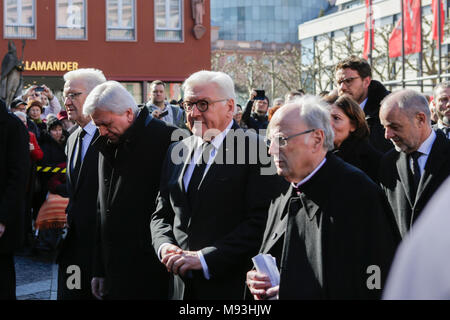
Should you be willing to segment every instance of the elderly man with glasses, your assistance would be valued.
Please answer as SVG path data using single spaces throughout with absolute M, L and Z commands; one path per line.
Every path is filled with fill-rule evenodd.
M 92 249 L 94 244 L 97 207 L 98 173 L 98 151 L 91 145 L 98 136 L 98 131 L 90 117 L 83 114 L 83 105 L 89 93 L 98 85 L 106 81 L 103 72 L 97 69 L 84 68 L 68 72 L 64 76 L 65 83 L 63 93 L 64 103 L 69 119 L 77 123 L 77 127 L 68 139 L 66 152 L 68 161 L 66 182 L 69 201 L 66 211 L 67 215 L 67 236 L 61 241 L 61 245 L 58 251 L 57 260 L 59 266 L 58 273 L 58 300 L 86 300 L 94 298 L 91 293 L 92 266 L 93 262 Z M 72 274 L 68 268 L 74 265 L 79 266 L 81 278 L 80 287 L 68 287 L 67 280 Z
M 380 123 L 379 116 L 380 103 L 390 92 L 379 82 L 372 79 L 372 72 L 371 67 L 367 61 L 361 58 L 355 56 L 351 56 L 337 63 L 335 70 L 335 81 L 338 91 L 339 96 L 346 94 L 350 95 L 361 107 L 365 113 L 370 132 L 369 140 L 373 147 L 383 153 L 393 148 L 392 143 L 384 138 L 384 130 Z
M 274 158 L 278 174 L 286 179 L 291 185 L 287 192 L 274 201 L 269 210 L 268 220 L 260 252 L 274 256 L 280 269 L 280 286 L 272 286 L 268 276 L 254 270 L 247 273 L 247 285 L 255 299 L 277 298 L 286 300 L 303 299 L 379 299 L 399 237 L 389 207 L 382 191 L 368 176 L 358 169 L 342 161 L 330 152 L 333 148 L 333 131 L 330 124 L 330 113 L 318 98 L 307 96 L 295 102 L 287 104 L 276 113 L 269 124 L 268 139 L 269 152 Z
M 167 156 L 166 165 L 163 169 L 157 207 L 152 217 L 151 228 L 154 248 L 165 267 L 173 276 L 172 299 L 242 299 L 244 295 L 244 285 L 246 271 L 251 267 L 251 259 L 257 252 L 261 242 L 268 209 L 271 199 L 279 195 L 283 182 L 273 171 L 265 172 L 263 164 L 270 165 L 270 159 L 262 139 L 253 132 L 245 133 L 233 120 L 235 101 L 234 85 L 232 79 L 222 72 L 201 71 L 191 75 L 183 85 L 185 96 L 183 104 L 187 114 L 187 120 L 193 135 L 171 146 Z M 257 149 L 262 150 L 263 158 L 257 156 Z

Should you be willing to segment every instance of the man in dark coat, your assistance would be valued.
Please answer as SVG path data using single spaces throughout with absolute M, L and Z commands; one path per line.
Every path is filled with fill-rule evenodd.
M 249 101 L 248 101 L 244 111 L 242 115 L 242 122 L 246 124 L 249 129 L 253 129 L 258 131 L 267 129 L 269 122 L 267 114 L 269 107 L 269 101 L 268 97 L 264 96 L 264 97 L 257 98 L 257 94 L 256 90 L 252 90 Z
M 437 123 L 433 125 L 433 129 L 442 131 L 446 137 L 450 139 L 450 81 L 446 81 L 439 84 L 434 88 L 432 106 L 436 115 L 437 119 Z
M 23 238 L 25 207 L 25 191 L 29 173 L 28 169 L 30 165 L 29 148 L 29 138 L 27 130 L 19 118 L 7 112 L 6 105 L 4 101 L 0 98 L 0 300 L 16 298 L 15 291 L 16 281 L 14 263 L 14 250 L 20 248 Z
M 273 254 L 280 268 L 280 285 L 273 287 L 266 275 L 252 270 L 247 275 L 247 283 L 255 299 L 263 299 L 278 295 L 279 299 L 379 299 L 399 238 L 395 224 L 387 202 L 381 189 L 363 172 L 341 160 L 328 151 L 333 148 L 333 132 L 330 125 L 330 114 L 316 97 L 306 97 L 297 102 L 283 106 L 273 117 L 269 126 L 269 153 L 274 156 L 278 173 L 291 183 L 291 188 L 271 205 L 261 252 Z
M 380 182 L 389 200 L 402 237 L 408 232 L 434 193 L 450 173 L 450 142 L 442 132 L 432 130 L 431 125 L 430 112 L 427 99 L 422 95 L 412 90 L 401 90 L 390 95 L 383 101 L 380 113 L 380 120 L 386 130 L 386 137 L 394 143 L 395 149 L 384 155 L 380 167 Z
M 384 138 L 384 129 L 380 123 L 379 116 L 380 103 L 390 92 L 379 82 L 372 79 L 372 71 L 370 66 L 366 60 L 352 56 L 339 62 L 335 68 L 335 75 L 339 96 L 346 94 L 350 95 L 361 107 L 364 111 L 366 116 L 366 120 L 370 130 L 369 140 L 373 147 L 383 153 L 393 148 L 392 143 Z
M 139 109 L 130 93 L 119 82 L 109 81 L 96 87 L 89 95 L 84 105 L 83 114 L 90 115 L 100 134 L 93 146 L 99 150 L 99 169 L 98 212 L 96 250 L 94 258 L 94 277 L 92 281 L 92 291 L 97 298 L 118 299 L 168 299 L 169 274 L 160 262 L 151 246 L 150 217 L 155 208 L 155 200 L 158 192 L 161 170 L 165 155 L 171 142 L 171 136 L 175 128 L 151 116 L 146 107 Z
M 67 215 L 67 236 L 62 240 L 57 259 L 59 267 L 58 272 L 58 300 L 93 299 L 91 289 L 92 269 L 95 239 L 97 205 L 98 185 L 98 151 L 92 145 L 98 135 L 98 131 L 89 116 L 83 115 L 83 105 L 89 93 L 97 85 L 107 81 L 101 70 L 91 69 L 79 69 L 64 74 L 65 83 L 64 88 L 64 103 L 70 120 L 74 121 L 79 125 L 74 133 L 69 136 L 67 143 L 67 177 L 66 181 L 69 203 L 66 209 Z M 79 266 L 81 279 L 79 286 L 68 286 L 67 281 L 74 273 L 67 268 L 74 265 Z
M 251 264 L 251 258 L 256 254 L 261 242 L 268 209 L 271 200 L 279 193 L 277 188 L 279 181 L 273 169 L 263 167 L 264 159 L 258 157 L 259 153 L 267 160 L 266 164 L 270 165 L 267 149 L 260 137 L 252 132 L 246 133 L 233 121 L 234 101 L 235 97 L 233 81 L 229 76 L 221 72 L 200 71 L 191 75 L 183 85 L 185 96 L 184 103 L 188 121 L 194 134 L 176 144 L 169 150 L 161 181 L 160 193 L 156 210 L 152 216 L 151 226 L 154 248 L 163 263 L 174 276 L 171 299 L 201 300 L 210 299 L 243 299 L 245 274 Z

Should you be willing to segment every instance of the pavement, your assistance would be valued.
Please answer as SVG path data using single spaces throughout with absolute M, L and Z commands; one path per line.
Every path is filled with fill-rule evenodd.
M 52 256 L 48 254 L 38 253 L 31 256 L 15 256 L 16 282 L 16 294 L 17 300 L 56 300 L 57 294 L 57 265 L 53 261 Z

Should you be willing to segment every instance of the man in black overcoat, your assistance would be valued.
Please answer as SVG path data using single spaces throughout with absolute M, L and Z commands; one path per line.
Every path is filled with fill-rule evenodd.
M 245 287 L 244 283 L 246 271 L 251 267 L 251 258 L 256 254 L 261 242 L 270 201 L 279 194 L 280 181 L 274 170 L 270 170 L 270 158 L 261 137 L 253 132 L 244 132 L 233 120 L 235 92 L 232 78 L 221 72 L 200 71 L 190 76 L 182 86 L 185 94 L 184 105 L 193 135 L 172 146 L 168 153 L 166 164 L 163 170 L 160 191 L 156 210 L 152 216 L 151 228 L 154 248 L 162 262 L 173 275 L 171 299 L 200 300 L 243 299 Z
M 299 101 L 285 106 L 275 113 L 269 126 L 269 152 L 274 158 L 278 173 L 291 183 L 289 190 L 272 203 L 260 253 L 269 253 L 275 257 L 280 270 L 280 286 L 272 285 L 267 276 L 254 270 L 247 273 L 247 284 L 255 299 L 265 299 L 275 297 L 286 300 L 306 299 L 376 299 L 380 297 L 399 238 L 389 207 L 382 191 L 366 174 L 338 158 L 329 151 L 333 149 L 333 132 L 330 125 L 330 115 L 318 98 L 305 96 Z
M 176 129 L 150 115 L 147 108 L 138 108 L 131 94 L 118 82 L 109 81 L 96 87 L 89 95 L 84 105 L 84 115 L 90 115 L 94 123 L 98 127 L 100 136 L 95 140 L 94 145 L 99 151 L 99 164 L 98 217 L 92 286 L 93 294 L 100 299 L 168 299 L 169 275 L 158 259 L 151 245 L 150 217 L 155 208 L 155 201 L 159 188 L 160 175 L 165 155 L 171 142 L 172 132 Z
M 20 119 L 8 112 L 4 101 L 0 98 L 0 300 L 15 299 L 16 281 L 14 263 L 14 251 L 20 247 L 23 240 L 25 212 L 25 196 L 30 164 L 29 149 L 29 138 L 27 130 Z
M 335 70 L 335 80 L 337 84 L 339 96 L 346 94 L 350 95 L 362 108 L 366 116 L 365 118 L 370 130 L 369 140 L 373 147 L 374 147 L 382 153 L 384 153 L 393 148 L 392 143 L 384 138 L 384 129 L 380 123 L 379 116 L 380 103 L 390 92 L 378 81 L 372 79 L 372 70 L 370 64 L 364 59 L 355 56 L 351 56 L 337 63 Z
M 93 69 L 80 69 L 64 74 L 65 83 L 64 88 L 64 102 L 69 118 L 78 124 L 78 128 L 69 136 L 66 148 L 67 158 L 67 175 L 66 184 L 69 197 L 69 203 L 66 209 L 67 217 L 67 235 L 61 242 L 57 257 L 58 267 L 58 300 L 93 299 L 91 291 L 92 269 L 95 239 L 98 186 L 98 152 L 92 145 L 98 135 L 98 131 L 89 116 L 83 115 L 83 104 L 91 90 L 96 86 L 107 81 L 101 70 Z M 79 284 L 74 283 L 70 280 L 75 271 L 71 270 L 70 266 L 78 266 L 81 278 Z
M 380 168 L 380 183 L 384 190 L 390 203 L 402 237 L 409 231 L 434 193 L 450 173 L 450 142 L 440 130 L 436 131 L 432 130 L 428 102 L 424 96 L 412 90 L 401 90 L 390 95 L 383 101 L 380 113 L 380 120 L 386 130 L 386 137 L 394 143 L 395 149 L 385 154 L 381 161 Z

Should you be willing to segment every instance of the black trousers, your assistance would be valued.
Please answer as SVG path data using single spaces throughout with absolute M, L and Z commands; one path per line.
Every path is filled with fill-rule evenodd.
M 16 300 L 16 279 L 14 261 L 14 255 L 11 253 L 0 253 L 0 300 Z

